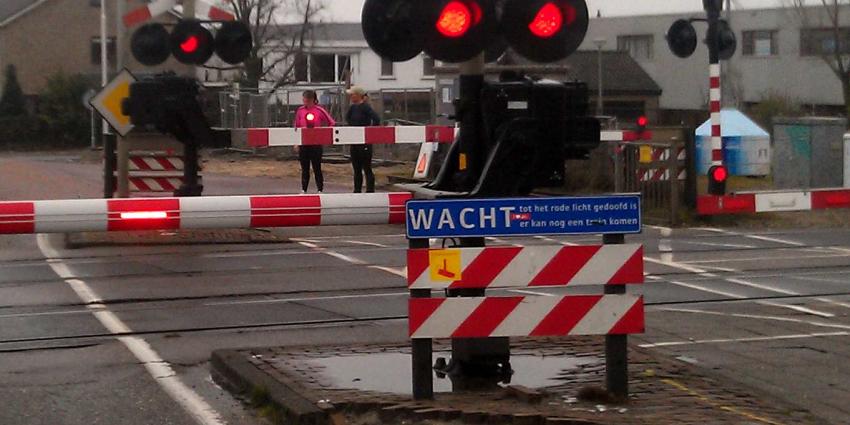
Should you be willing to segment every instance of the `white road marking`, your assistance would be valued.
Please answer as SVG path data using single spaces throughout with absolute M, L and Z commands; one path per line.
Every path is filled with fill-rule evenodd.
M 407 267 L 397 268 L 388 267 L 382 266 L 377 266 L 373 265 L 368 268 L 384 271 L 391 274 L 402 277 L 406 279 L 407 277 Z
M 516 290 L 509 290 L 505 292 L 510 292 L 523 294 L 527 295 L 546 296 L 551 297 L 556 295 L 548 293 L 543 292 L 539 292 L 526 290 L 514 289 Z
M 133 331 L 102 303 L 102 299 L 84 281 L 73 278 L 73 273 L 59 258 L 61 254 L 50 246 L 46 234 L 37 234 L 37 244 L 43 255 L 48 259 L 48 263 L 57 275 L 68 283 L 82 301 L 86 303 L 87 307 L 103 326 L 114 335 L 125 335 L 117 338 L 141 363 L 158 384 L 191 416 L 201 425 L 224 425 L 225 423 L 214 409 L 193 390 L 181 381 L 172 368 L 170 364 L 155 352 L 145 340 L 137 337 L 125 336 Z
M 758 240 L 794 246 L 805 246 L 805 244 L 798 242 L 785 239 L 774 238 L 765 236 L 742 233 L 730 231 L 723 229 L 704 227 L 700 228 L 695 228 L 695 230 L 700 230 L 714 232 L 732 236 L 736 236 L 748 238 Z
M 664 265 L 673 268 L 689 271 L 696 274 L 701 277 L 708 277 L 713 278 L 719 276 L 699 268 L 669 260 L 665 261 L 654 259 L 650 257 L 644 257 L 645 261 Z M 757 301 L 758 304 L 790 309 L 807 314 L 816 315 L 822 317 L 835 317 L 832 313 L 820 311 L 800 306 L 768 301 Z M 669 282 L 676 285 L 737 299 L 747 299 L 746 296 L 718 290 L 697 284 L 671 280 Z M 722 278 L 724 281 L 735 284 L 752 287 L 770 292 L 774 292 L 786 295 L 801 295 L 797 293 L 751 282 L 736 278 Z
M 754 249 L 758 247 L 751 245 L 738 244 L 716 243 L 706 242 L 691 240 L 678 240 L 677 242 L 685 244 L 698 245 L 710 246 L 717 247 L 736 248 L 741 249 Z
M 644 227 L 645 227 L 657 230 L 660 232 L 662 237 L 668 237 L 672 235 L 674 229 L 667 227 L 651 225 L 644 225 Z
M 801 339 L 827 337 L 842 336 L 850 336 L 849 332 L 831 332 L 827 333 L 796 334 L 772 336 L 717 339 L 678 341 L 665 342 L 641 344 L 639 346 L 643 348 L 649 348 L 679 346 L 702 344 L 735 343 L 768 341 L 794 339 Z
M 313 301 L 339 300 L 350 299 L 373 298 L 409 296 L 409 292 L 395 292 L 393 293 L 361 294 L 357 295 L 323 296 L 325 297 L 306 297 L 256 300 L 240 301 L 216 302 L 203 304 L 207 306 L 238 305 L 268 304 Z
M 738 313 L 731 313 L 694 309 L 671 307 L 662 307 L 650 306 L 649 309 L 653 310 L 675 312 L 697 314 L 701 314 L 751 319 L 778 321 L 802 324 L 818 327 L 831 328 L 837 329 L 850 330 L 850 325 L 846 325 L 831 323 L 807 320 L 789 317 L 777 316 L 772 316 Z
M 371 246 L 375 247 L 384 248 L 390 248 L 390 246 L 383 244 L 371 242 L 352 240 L 343 240 L 343 242 L 348 243 L 359 245 Z
M 795 260 L 816 259 L 833 258 L 848 257 L 850 254 L 837 254 L 833 255 L 810 255 L 788 256 L 777 256 L 757 257 L 735 258 L 708 260 L 699 260 L 687 261 L 687 264 L 708 264 L 715 263 L 738 262 L 751 262 L 775 260 Z

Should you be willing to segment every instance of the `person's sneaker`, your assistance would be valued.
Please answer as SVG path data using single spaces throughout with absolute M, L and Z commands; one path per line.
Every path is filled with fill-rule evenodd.
M 322 190 L 318 190 L 318 191 L 316 192 L 320 194 L 324 192 Z
M 305 191 L 307 190 L 303 190 L 299 193 L 304 194 L 308 193 Z

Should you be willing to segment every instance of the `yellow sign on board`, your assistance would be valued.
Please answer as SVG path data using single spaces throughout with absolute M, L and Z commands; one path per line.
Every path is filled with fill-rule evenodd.
M 130 72 L 125 69 L 108 84 L 89 102 L 111 126 L 123 137 L 132 130 L 133 126 L 130 121 L 130 117 L 122 113 L 121 103 L 129 96 L 130 84 L 138 80 Z
M 433 250 L 429 251 L 429 268 L 431 281 L 440 282 L 451 282 L 461 280 L 461 250 L 455 249 L 445 249 L 441 250 Z
M 642 145 L 639 149 L 639 163 L 652 163 L 652 146 Z

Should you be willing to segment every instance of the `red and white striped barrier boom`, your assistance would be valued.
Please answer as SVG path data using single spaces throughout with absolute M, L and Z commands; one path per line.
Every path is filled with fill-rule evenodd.
M 710 215 L 748 213 L 799 211 L 840 208 L 850 208 L 850 189 L 824 189 L 808 191 L 775 191 L 738 193 L 722 196 L 704 195 L 697 198 L 697 212 L 701 215 Z
M 19 201 L 0 202 L 0 234 L 60 233 L 82 231 L 119 231 L 229 228 L 258 228 L 336 225 L 403 224 L 405 203 L 413 196 L 408 193 L 373 193 L 369 194 L 338 194 L 259 196 L 225 196 L 166 198 Z
M 177 5 L 177 0 L 156 0 L 147 5 L 133 10 L 123 16 L 123 22 L 127 28 L 135 26 L 146 22 L 169 11 Z M 222 8 L 201 0 L 196 0 L 195 6 L 196 16 L 204 19 L 220 21 L 230 21 L 235 20 L 235 16 L 229 12 Z
M 257 128 L 247 129 L 247 141 L 249 147 L 304 146 L 323 145 L 402 144 L 408 144 L 429 142 L 444 143 L 450 143 L 454 141 L 456 127 L 448 126 L 430 126 L 358 127 L 329 127 L 307 128 Z
M 600 140 L 603 142 L 636 141 L 642 140 L 647 141 L 652 139 L 652 131 L 645 131 L 641 132 L 624 130 L 607 130 L 600 133 Z
M 497 297 L 410 298 L 409 303 L 409 333 L 411 338 L 468 338 L 524 336 L 609 335 L 644 333 L 644 314 L 643 297 L 638 294 L 609 295 Z
M 638 284 L 644 282 L 643 267 L 643 246 L 638 244 L 622 245 L 498 247 L 448 249 L 444 250 L 414 249 L 408 250 L 408 289 L 461 288 L 489 288 L 549 286 L 608 285 Z M 459 258 L 459 274 L 448 279 L 438 270 L 432 270 L 432 264 L 439 266 L 439 259 L 452 255 Z
M 381 144 L 452 143 L 459 129 L 452 126 L 429 125 L 425 126 L 352 127 L 285 128 L 253 128 L 247 129 L 247 146 L 256 148 L 286 146 Z M 651 138 L 651 132 L 619 131 L 602 131 L 601 136 L 601 141 L 630 141 L 645 140 Z

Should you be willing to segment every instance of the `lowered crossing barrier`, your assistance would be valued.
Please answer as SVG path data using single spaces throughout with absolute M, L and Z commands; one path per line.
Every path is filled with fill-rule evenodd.
M 404 203 L 413 196 L 408 193 L 369 193 L 358 194 L 283 195 L 277 196 L 218 196 L 202 197 L 24 201 L 0 202 L 0 234 L 60 233 L 86 231 L 119 231 L 234 228 L 258 228 L 339 225 L 404 224 Z

